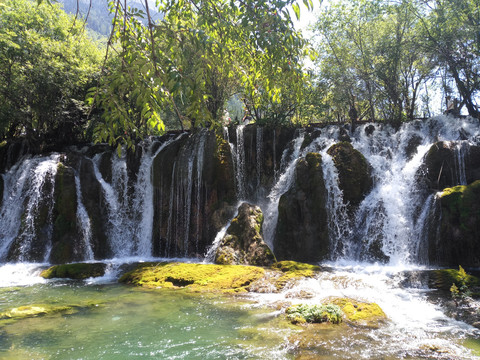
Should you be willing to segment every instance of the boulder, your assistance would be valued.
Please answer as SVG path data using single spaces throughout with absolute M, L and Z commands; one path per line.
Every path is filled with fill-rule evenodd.
M 86 279 L 92 277 L 100 277 L 104 275 L 106 268 L 106 264 L 102 263 L 75 263 L 71 264 L 67 264 L 55 265 L 41 272 L 40 276 L 46 279 L 59 278 L 66 278 L 80 280 Z
M 336 144 L 330 147 L 327 152 L 333 159 L 336 168 L 337 168 L 339 180 L 339 186 L 343 193 L 343 198 L 344 202 L 349 204 L 354 207 L 358 206 L 373 187 L 373 181 L 371 173 L 371 168 L 364 156 L 349 143 L 344 141 Z
M 50 262 L 56 264 L 72 262 L 81 260 L 83 255 L 81 251 L 78 247 L 80 232 L 77 225 L 77 199 L 75 179 L 75 174 L 72 168 L 60 163 L 58 165 L 55 181 L 53 218 L 52 247 L 50 255 Z
M 221 240 L 215 255 L 215 263 L 226 265 L 246 265 L 269 266 L 275 262 L 275 258 L 272 252 L 268 246 L 264 241 L 262 235 L 263 213 L 259 207 L 246 203 L 242 203 L 238 210 L 238 215 L 232 220 L 230 225 L 227 229 L 225 237 Z
M 445 188 L 440 197 L 441 211 L 440 230 L 438 233 L 438 239 L 432 239 L 429 248 L 429 254 L 430 262 L 442 266 L 454 266 L 461 265 L 464 267 L 478 267 L 480 263 L 480 181 L 480 179 L 467 186 L 457 186 L 450 188 Z
M 425 156 L 420 171 L 426 178 L 427 184 L 431 189 L 441 190 L 445 188 L 456 186 L 461 184 L 461 179 L 464 175 L 467 184 L 480 179 L 480 147 L 476 146 L 472 146 L 467 143 L 462 143 L 450 141 L 442 141 L 434 143 Z
M 274 243 L 275 256 L 280 260 L 291 260 L 307 262 L 315 262 L 326 258 L 329 251 L 329 244 L 326 205 L 326 192 L 323 175 L 321 154 L 316 153 L 309 153 L 297 162 L 294 184 L 280 199 L 278 209 L 278 220 Z

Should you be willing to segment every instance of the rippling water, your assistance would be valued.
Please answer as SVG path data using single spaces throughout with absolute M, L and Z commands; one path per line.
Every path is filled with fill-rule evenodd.
M 241 297 L 188 293 L 182 290 L 147 290 L 116 284 L 113 277 L 98 281 L 45 281 L 38 277 L 38 265 L 11 264 L 0 267 L 0 312 L 23 305 L 42 304 L 75 306 L 77 310 L 14 321 L 0 320 L 0 358 L 5 359 L 295 359 L 478 359 L 479 331 L 464 323 L 448 318 L 437 305 L 432 304 L 428 298 L 429 290 L 418 284 L 402 286 L 404 269 L 346 264 L 329 266 L 315 279 L 306 280 L 277 294 L 258 294 Z M 362 301 L 379 303 L 390 320 L 376 329 L 345 324 L 293 327 L 285 321 L 283 310 L 287 304 L 299 302 L 322 302 L 332 297 L 347 297 Z

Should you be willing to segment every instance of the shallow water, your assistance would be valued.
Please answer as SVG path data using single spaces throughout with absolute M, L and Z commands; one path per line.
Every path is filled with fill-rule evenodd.
M 189 293 L 183 290 L 154 289 L 148 290 L 121 285 L 111 281 L 45 281 L 38 278 L 38 266 L 9 264 L 0 268 L 0 274 L 4 280 L 0 288 L 0 313 L 12 308 L 25 305 L 42 304 L 77 306 L 76 310 L 13 321 L 0 320 L 0 358 L 7 359 L 286 359 L 480 359 L 479 333 L 473 327 L 446 317 L 440 308 L 428 301 L 428 290 L 418 286 L 402 288 L 402 274 L 406 269 L 360 266 L 330 266 L 315 279 L 309 279 L 278 294 L 258 294 L 245 297 Z M 289 325 L 285 320 L 282 309 L 290 303 L 326 301 L 330 297 L 347 297 L 379 303 L 389 320 L 377 328 L 371 328 L 346 324 L 298 327 Z M 16 273 L 16 281 L 8 284 L 6 273 Z

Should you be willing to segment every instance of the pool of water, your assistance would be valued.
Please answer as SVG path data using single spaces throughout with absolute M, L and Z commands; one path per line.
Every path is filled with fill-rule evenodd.
M 45 281 L 35 276 L 35 266 L 0 267 L 3 282 L 0 288 L 0 313 L 15 307 L 38 304 L 58 306 L 74 306 L 73 310 L 13 321 L 0 319 L 0 359 L 276 359 L 480 359 L 480 335 L 473 327 L 446 317 L 438 306 L 428 302 L 423 289 L 416 288 L 400 289 L 397 277 L 384 270 L 374 271 L 340 268 L 324 272 L 316 279 L 307 280 L 278 294 L 261 294 L 245 297 L 190 293 L 183 290 L 154 289 L 148 290 L 121 285 L 111 281 Z M 378 327 L 370 328 L 346 324 L 297 327 L 287 323 L 282 310 L 288 303 L 303 302 L 321 302 L 331 296 L 351 297 L 359 300 L 376 301 L 383 309 L 390 320 Z M 10 284 L 2 271 L 16 273 Z

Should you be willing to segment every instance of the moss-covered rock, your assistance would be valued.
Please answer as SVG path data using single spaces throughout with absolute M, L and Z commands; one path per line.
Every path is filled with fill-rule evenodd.
M 292 186 L 280 199 L 278 207 L 278 219 L 274 243 L 274 251 L 278 260 L 292 260 L 308 262 L 315 262 L 326 258 L 329 251 L 329 243 L 326 204 L 326 190 L 323 175 L 321 154 L 315 153 L 308 153 L 305 157 L 299 160 L 296 167 L 295 180 Z
M 105 275 L 106 264 L 100 263 L 75 263 L 73 264 L 67 264 L 55 265 L 43 271 L 40 275 L 41 276 L 46 279 L 59 278 L 82 279 L 86 279 L 92 277 L 99 277 Z
M 272 267 L 272 269 L 277 270 L 281 272 L 280 276 L 276 278 L 275 283 L 276 288 L 280 290 L 285 287 L 285 285 L 293 281 L 299 280 L 304 278 L 308 278 L 315 277 L 319 273 L 321 269 L 319 266 L 300 262 L 286 260 L 275 263 Z
M 75 309 L 71 306 L 58 306 L 46 304 L 35 304 L 33 305 L 29 305 L 12 308 L 4 312 L 0 313 L 0 320 L 11 319 L 17 320 L 27 318 L 40 316 L 52 314 L 62 312 L 69 312 Z
M 261 236 L 263 220 L 263 213 L 259 207 L 246 203 L 242 203 L 238 210 L 238 214 L 231 222 L 224 237 L 221 241 L 215 255 L 215 263 L 226 265 L 235 265 L 233 264 L 242 265 L 270 266 L 276 261 L 275 257 L 270 249 Z
M 448 292 L 450 292 L 450 289 L 453 283 L 458 287 L 463 285 L 461 282 L 462 280 L 458 269 L 436 269 L 428 272 L 428 284 L 429 288 L 441 290 Z M 480 280 L 478 277 L 468 274 L 467 275 L 465 280 L 466 284 L 465 285 L 470 289 L 476 289 L 480 287 Z
M 263 277 L 265 273 L 265 269 L 252 266 L 230 265 L 196 264 L 188 263 L 147 263 L 143 264 L 139 264 L 136 269 L 123 275 L 120 279 L 120 282 L 150 288 L 186 288 L 193 291 L 218 292 L 231 292 L 233 293 L 244 292 L 248 290 L 249 285 Z
M 364 156 L 349 143 L 344 141 L 331 146 L 326 152 L 332 157 L 339 176 L 339 186 L 343 193 L 343 199 L 345 203 L 348 203 L 354 207 L 358 206 L 372 188 L 373 186 L 373 181 L 371 173 L 371 168 Z
M 324 305 L 320 304 L 298 304 L 290 307 L 286 309 L 287 318 L 294 324 L 309 323 L 322 323 L 326 322 L 334 324 L 339 324 L 342 320 L 343 313 L 339 306 L 334 304 L 328 304 Z
M 72 168 L 59 163 L 55 180 L 53 219 L 52 248 L 50 255 L 50 262 L 55 264 L 71 262 L 81 260 L 82 252 L 78 247 L 79 243 L 79 235 L 80 231 L 77 226 L 77 216 L 76 212 L 77 208 L 77 199 L 75 179 L 75 174 Z
M 371 327 L 377 327 L 388 319 L 382 309 L 375 303 L 367 303 L 345 298 L 338 298 L 331 301 L 334 304 L 339 306 L 343 312 L 345 321 L 357 325 Z
M 442 215 L 440 224 L 439 239 L 433 239 L 429 247 L 429 253 L 430 261 L 439 265 L 446 266 L 454 266 L 461 265 L 465 267 L 479 267 L 480 261 L 480 179 L 467 186 L 456 186 L 452 188 L 446 188 L 440 197 L 441 211 Z

